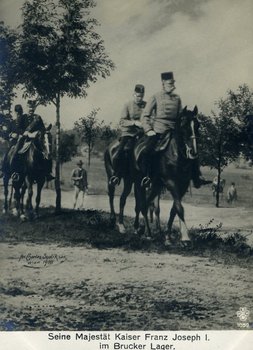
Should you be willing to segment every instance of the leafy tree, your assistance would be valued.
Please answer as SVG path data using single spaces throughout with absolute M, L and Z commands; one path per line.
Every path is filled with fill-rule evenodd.
M 103 126 L 104 122 L 97 119 L 97 114 L 99 110 L 100 109 L 95 109 L 91 111 L 91 112 L 88 116 L 80 118 L 79 121 L 75 122 L 75 129 L 79 134 L 81 138 L 81 140 L 87 144 L 88 148 L 88 166 L 90 166 L 91 157 L 91 153 L 94 147 L 96 139 L 101 135 L 101 128 L 103 128 Z
M 14 30 L 12 30 L 2 22 L 0 22 L 0 108 L 2 112 L 6 111 L 10 114 L 11 107 L 13 100 L 15 96 L 14 89 L 17 84 L 16 70 L 17 52 L 16 50 L 17 34 Z
M 22 34 L 20 38 L 20 81 L 25 87 L 25 96 L 38 96 L 42 104 L 54 103 L 56 110 L 56 124 L 57 128 L 56 139 L 56 179 L 55 183 L 56 193 L 56 212 L 61 210 L 60 165 L 60 156 L 59 152 L 60 142 L 60 110 L 61 100 L 65 95 L 71 98 L 86 97 L 90 84 L 97 81 L 98 76 L 105 78 L 110 75 L 110 71 L 115 67 L 105 52 L 103 40 L 96 32 L 97 20 L 90 16 L 90 11 L 95 5 L 94 0 L 43 0 L 34 0 L 30 1 L 26 0 L 22 8 L 23 19 L 22 28 Z
M 61 131 L 61 136 L 59 148 L 59 152 L 60 162 L 61 166 L 65 163 L 71 160 L 72 158 L 73 157 L 77 155 L 78 146 L 75 139 L 75 135 L 73 133 L 69 133 L 65 131 Z M 53 157 L 55 158 L 56 155 L 55 148 L 53 152 Z
M 247 120 L 245 116 L 249 114 L 253 109 L 252 92 L 247 85 L 240 85 L 236 93 L 229 89 L 226 98 L 220 99 L 216 104 L 218 108 L 218 113 L 212 113 L 212 117 L 200 115 L 201 126 L 200 137 L 200 158 L 202 165 L 207 165 L 217 170 L 218 182 L 218 187 L 220 186 L 221 174 L 225 167 L 239 156 L 240 152 L 246 152 L 247 146 L 249 142 L 246 134 Z M 217 191 L 216 200 L 216 206 L 219 207 L 219 191 Z
M 202 165 L 207 165 L 217 170 L 218 184 L 218 188 L 220 187 L 221 173 L 227 165 L 238 157 L 240 150 L 239 140 L 240 136 L 239 130 L 237 125 L 234 121 L 231 116 L 223 113 L 222 109 L 223 105 L 222 99 L 220 102 L 220 113 L 217 115 L 213 114 L 212 118 L 200 115 L 201 126 L 200 137 L 200 160 Z M 216 207 L 219 207 L 219 190 L 216 193 Z
M 239 86 L 236 92 L 229 90 L 228 93 L 228 97 L 226 101 L 226 108 L 236 122 L 237 122 L 240 129 L 240 141 L 241 151 L 244 156 L 248 159 L 253 160 L 253 117 L 252 119 L 253 111 L 253 91 L 248 85 L 244 84 Z

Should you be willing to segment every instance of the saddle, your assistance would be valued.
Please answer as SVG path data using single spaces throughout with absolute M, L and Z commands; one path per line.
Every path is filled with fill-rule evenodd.
M 38 135 L 39 133 L 39 131 L 36 131 L 32 132 L 27 132 L 27 138 L 24 143 L 22 147 L 18 152 L 18 154 L 23 154 L 27 152 L 30 147 L 32 142 L 34 142 L 34 141 Z
M 154 148 L 152 156 L 153 155 L 160 154 L 166 150 L 167 150 L 167 157 L 169 161 L 169 163 L 174 165 L 177 163 L 178 157 L 178 148 L 175 137 L 172 135 L 171 131 L 169 131 L 159 139 L 157 143 Z M 136 146 L 134 150 L 134 154 L 136 162 L 136 164 L 139 164 L 140 159 L 144 150 L 145 150 L 146 146 L 146 138 L 142 138 Z

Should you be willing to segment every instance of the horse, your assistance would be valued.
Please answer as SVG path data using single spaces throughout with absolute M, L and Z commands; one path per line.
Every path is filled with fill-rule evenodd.
M 47 158 L 49 154 L 49 149 L 48 135 L 46 132 L 42 138 L 41 131 L 36 131 L 32 133 L 28 133 L 25 140 L 22 148 L 17 153 L 13 152 L 9 152 L 7 164 L 8 164 L 8 170 L 4 172 L 4 184 L 6 189 L 7 180 L 11 178 L 14 191 L 14 200 L 15 202 L 14 215 L 19 216 L 23 219 L 29 218 L 30 219 L 38 217 L 39 213 L 39 208 L 41 197 L 41 192 L 45 182 L 47 173 L 46 169 L 47 163 Z M 32 202 L 33 192 L 33 185 L 37 183 L 36 206 L 34 215 Z M 27 217 L 24 213 L 23 203 L 24 199 L 24 195 L 27 190 L 27 197 L 25 209 L 26 209 Z M 14 171 L 14 169 L 18 169 L 18 171 Z
M 128 145 L 126 145 L 121 155 L 119 164 L 120 168 L 121 180 L 123 180 L 123 190 L 120 197 L 120 206 L 118 222 L 116 223 L 116 215 L 114 205 L 114 200 L 115 190 L 116 184 L 111 181 L 111 179 L 114 174 L 113 159 L 118 149 L 119 145 L 119 141 L 115 140 L 109 145 L 105 151 L 104 156 L 104 163 L 107 176 L 107 183 L 109 200 L 110 208 L 110 219 L 112 224 L 115 225 L 116 224 L 120 233 L 125 233 L 124 216 L 124 210 L 127 198 L 131 191 L 134 183 L 134 192 L 136 192 L 136 177 L 138 177 L 138 172 L 135 166 L 133 150 L 128 148 Z M 135 209 L 135 217 L 134 228 L 136 229 L 136 233 L 141 231 L 141 228 L 139 226 L 139 222 L 140 206 L 136 202 Z M 141 134 L 136 136 L 136 142 L 141 136 Z
M 137 207 L 140 207 L 143 215 L 148 236 L 151 236 L 151 233 L 148 218 L 148 209 L 150 205 L 155 198 L 159 198 L 161 192 L 164 187 L 170 192 L 173 198 L 173 203 L 167 225 L 167 232 L 164 238 L 166 244 L 172 239 L 172 225 L 177 214 L 183 224 L 181 232 L 181 241 L 190 241 L 188 230 L 184 218 L 184 209 L 181 202 L 183 197 L 187 191 L 192 177 L 195 166 L 194 164 L 197 160 L 198 156 L 196 139 L 198 134 L 199 123 L 197 118 L 198 110 L 196 105 L 193 111 L 187 109 L 187 105 L 182 111 L 178 119 L 176 127 L 172 133 L 170 141 L 162 152 L 157 152 L 153 155 L 152 164 L 153 171 L 151 171 L 151 186 L 148 195 L 138 178 L 136 180 L 136 199 Z M 157 220 L 160 219 L 158 214 Z

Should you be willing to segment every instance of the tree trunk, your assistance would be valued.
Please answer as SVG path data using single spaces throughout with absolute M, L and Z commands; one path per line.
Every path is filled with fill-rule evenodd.
M 220 188 L 221 172 L 221 158 L 219 155 L 218 164 L 218 168 L 217 166 L 218 174 L 217 184 L 216 199 L 216 205 L 217 209 L 219 207 L 220 193 Z
M 61 194 L 60 175 L 60 157 L 59 153 L 60 141 L 60 95 L 58 94 L 56 98 L 56 156 L 55 175 L 55 181 L 56 201 L 56 205 L 55 212 L 60 214 L 61 210 Z
M 91 154 L 91 146 L 89 143 L 88 148 L 88 165 L 90 168 Z

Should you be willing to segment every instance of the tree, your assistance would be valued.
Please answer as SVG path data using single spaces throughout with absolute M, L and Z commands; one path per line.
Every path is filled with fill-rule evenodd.
M 240 129 L 240 139 L 241 153 L 248 159 L 253 160 L 253 107 L 253 90 L 249 88 L 249 86 L 245 84 L 240 85 L 236 91 L 228 90 L 228 97 L 226 101 L 226 108 L 236 122 L 237 122 Z
M 90 11 L 95 5 L 94 0 L 60 0 L 56 1 L 50 0 L 34 0 L 25 2 L 22 8 L 23 19 L 22 28 L 22 33 L 20 37 L 20 58 L 19 62 L 20 70 L 19 81 L 25 88 L 25 96 L 38 96 L 42 104 L 54 103 L 56 110 L 56 124 L 57 128 L 56 139 L 56 178 L 55 182 L 56 194 L 56 212 L 61 210 L 60 165 L 60 156 L 59 152 L 60 142 L 60 108 L 61 100 L 65 95 L 71 98 L 86 97 L 90 84 L 97 81 L 98 76 L 105 78 L 110 75 L 110 71 L 115 67 L 105 52 L 103 41 L 95 30 L 98 23 L 95 19 L 90 17 Z
M 248 142 L 246 133 L 247 119 L 245 118 L 253 109 L 252 92 L 247 85 L 240 85 L 236 93 L 229 89 L 226 97 L 216 102 L 218 109 L 218 113 L 212 113 L 212 117 L 207 117 L 203 115 L 200 115 L 201 126 L 200 139 L 200 160 L 202 165 L 207 165 L 217 170 L 218 182 L 218 187 L 220 186 L 221 174 L 225 167 L 239 156 L 240 152 L 246 152 Z M 219 207 L 219 191 L 217 191 L 216 198 L 216 206 Z
M 73 157 L 77 155 L 77 152 L 78 146 L 75 139 L 75 135 L 72 133 L 65 132 L 61 131 L 61 136 L 59 148 L 59 154 L 60 162 L 61 166 L 65 163 L 71 160 L 72 158 Z M 56 153 L 54 148 L 53 155 L 54 159 L 56 157 Z
M 239 130 L 237 125 L 229 115 L 223 113 L 223 101 L 221 100 L 219 104 L 220 108 L 220 111 L 218 115 L 213 114 L 212 118 L 200 115 L 201 128 L 199 145 L 200 149 L 200 161 L 202 165 L 207 165 L 217 170 L 218 184 L 218 188 L 220 187 L 221 173 L 227 165 L 238 157 L 240 150 L 239 140 L 240 136 Z M 216 207 L 219 207 L 219 190 L 216 193 Z
M 12 30 L 7 26 L 5 26 L 4 22 L 0 22 L 0 108 L 2 112 L 7 110 L 10 115 L 11 107 L 12 103 L 15 96 L 14 89 L 17 84 L 16 75 L 16 69 L 17 53 L 16 49 L 17 33 L 13 30 Z
M 102 121 L 100 122 L 97 118 L 97 114 L 99 110 L 100 109 L 95 109 L 91 111 L 91 112 L 88 116 L 80 118 L 79 121 L 75 122 L 75 129 L 79 134 L 81 138 L 81 140 L 87 144 L 88 148 L 88 166 L 90 166 L 91 154 L 95 144 L 95 142 L 101 133 L 101 129 L 103 126 L 104 122 Z

